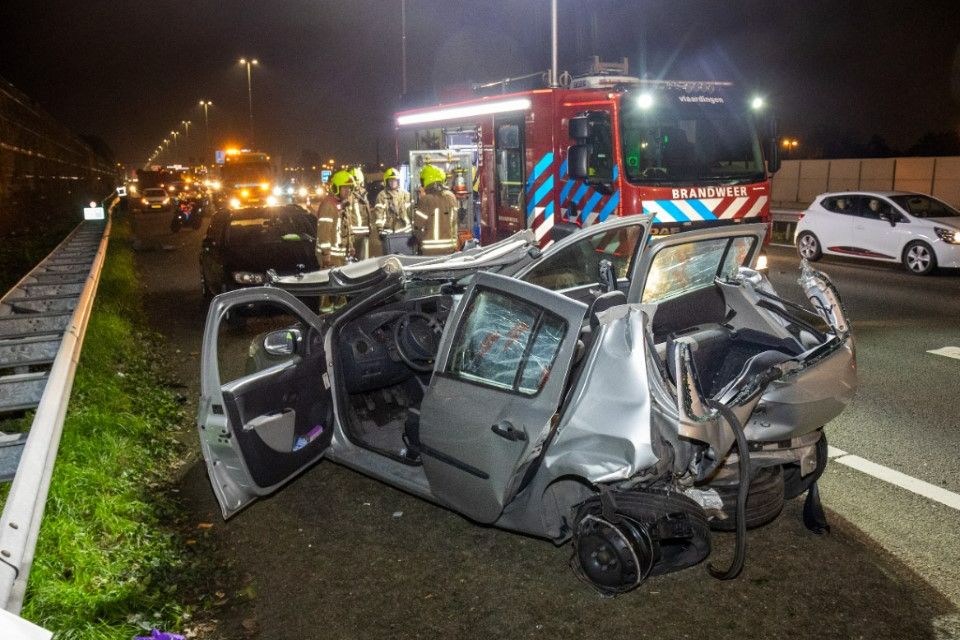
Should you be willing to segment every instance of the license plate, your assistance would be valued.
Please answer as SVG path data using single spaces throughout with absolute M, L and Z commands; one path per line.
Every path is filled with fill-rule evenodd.
M 163 207 L 160 205 L 151 205 L 151 208 L 154 209 L 159 209 Z

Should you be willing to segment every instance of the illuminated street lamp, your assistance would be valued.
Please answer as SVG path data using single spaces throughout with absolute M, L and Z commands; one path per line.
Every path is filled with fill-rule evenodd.
M 252 93 L 252 67 L 258 65 L 258 59 L 253 59 L 241 58 L 239 61 L 240 64 L 246 66 L 248 90 L 249 118 L 250 120 L 250 132 L 251 144 L 252 142 L 254 129 L 253 120 Z
M 190 151 L 189 132 L 189 128 L 193 121 L 184 120 L 180 122 L 182 126 L 183 124 L 185 135 L 185 144 L 186 154 L 189 162 Z
M 209 107 L 213 105 L 212 101 L 204 100 L 200 100 L 199 104 L 204 113 L 205 135 L 205 155 L 209 153 L 210 149 L 209 122 L 209 118 L 208 111 Z
M 781 143 L 788 157 L 793 153 L 799 145 L 799 141 L 794 138 L 784 138 Z

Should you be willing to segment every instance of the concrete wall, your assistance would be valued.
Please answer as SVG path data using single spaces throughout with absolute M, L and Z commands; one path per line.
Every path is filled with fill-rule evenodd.
M 805 206 L 815 197 L 823 192 L 850 190 L 895 190 L 912 191 L 934 195 L 954 206 L 960 207 L 960 157 L 934 157 L 918 158 L 903 158 L 812 160 L 785 160 L 772 182 L 772 200 L 775 206 Z

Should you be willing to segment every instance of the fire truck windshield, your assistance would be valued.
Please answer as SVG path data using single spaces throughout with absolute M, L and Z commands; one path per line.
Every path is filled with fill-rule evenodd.
M 664 185 L 713 183 L 732 184 L 761 181 L 765 178 L 765 168 L 758 138 L 755 129 L 746 117 L 730 112 L 722 105 L 707 107 L 683 105 L 687 108 L 624 109 L 620 122 L 626 179 L 634 183 Z
M 270 181 L 272 176 L 272 169 L 269 163 L 253 162 L 244 162 L 224 165 L 221 170 L 221 176 L 224 183 L 230 186 L 237 185 L 255 185 L 265 181 Z

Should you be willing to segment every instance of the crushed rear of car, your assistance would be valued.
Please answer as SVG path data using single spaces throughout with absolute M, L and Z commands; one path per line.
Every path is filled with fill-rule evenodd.
M 225 516 L 270 493 L 323 456 L 484 523 L 562 543 L 572 542 L 575 574 L 607 596 L 632 590 L 649 577 L 696 565 L 710 554 L 712 530 L 737 531 L 737 553 L 729 568 L 710 571 L 718 578 L 734 578 L 744 566 L 746 528 L 764 525 L 778 516 L 785 500 L 807 493 L 807 526 L 825 528 L 815 484 L 827 461 L 823 427 L 843 410 L 857 388 L 854 342 L 837 293 L 827 277 L 802 263 L 799 280 L 810 309 L 781 298 L 755 266 L 766 230 L 765 225 L 738 225 L 651 238 L 648 219 L 615 221 L 584 230 L 541 253 L 523 233 L 491 247 L 432 261 L 387 258 L 334 271 L 276 280 L 275 284 L 305 294 L 343 295 L 349 300 L 335 312 L 318 318 L 287 291 L 273 287 L 219 295 L 211 305 L 204 345 L 200 428 L 209 474 Z M 300 319 L 298 325 L 260 337 L 248 350 L 259 362 L 238 379 L 224 382 L 216 369 L 217 327 L 230 310 L 253 299 L 284 307 Z M 599 272 L 591 285 L 580 272 L 582 257 Z M 287 406 L 282 397 L 295 381 L 297 406 Z M 285 455 L 277 442 L 306 443 Z

